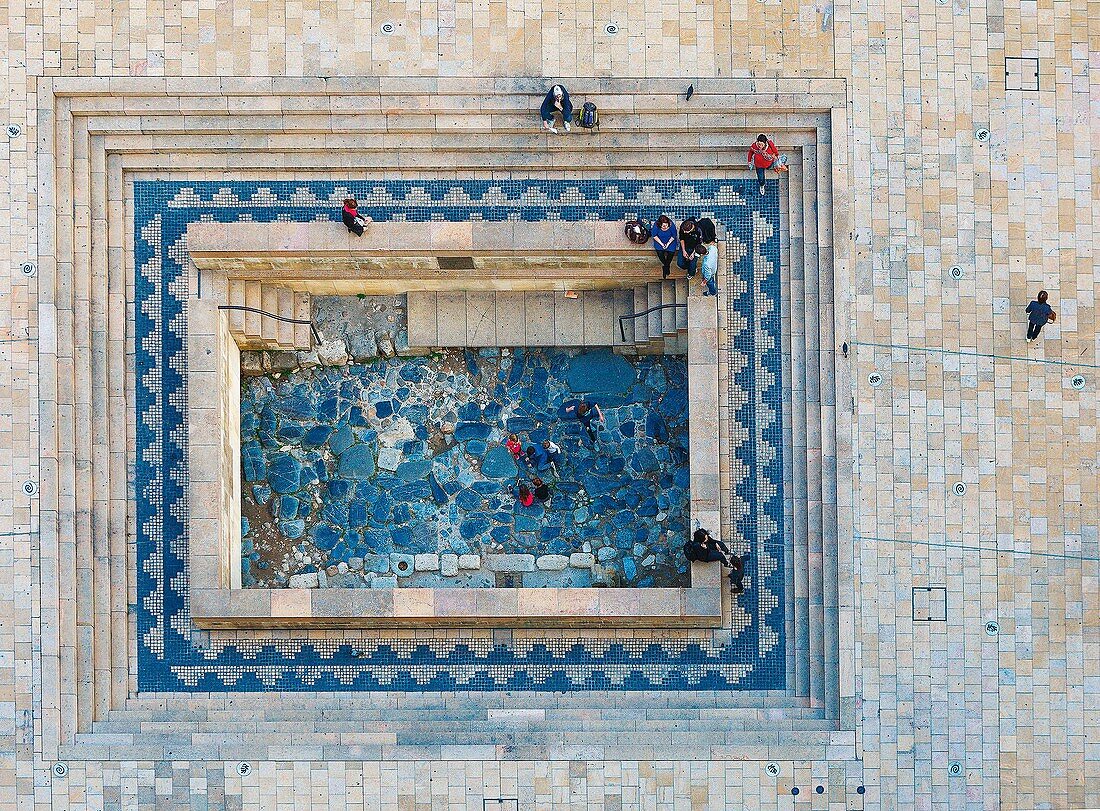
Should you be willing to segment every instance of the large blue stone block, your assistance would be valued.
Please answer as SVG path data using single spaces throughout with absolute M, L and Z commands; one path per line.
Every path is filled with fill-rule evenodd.
M 375 475 L 376 470 L 374 454 L 371 448 L 365 445 L 357 445 L 348 449 L 340 456 L 338 472 L 342 478 L 359 480 L 370 479 Z
M 510 479 L 516 477 L 518 470 L 514 459 L 506 447 L 496 446 L 487 452 L 481 464 L 481 471 L 483 475 L 495 479 Z

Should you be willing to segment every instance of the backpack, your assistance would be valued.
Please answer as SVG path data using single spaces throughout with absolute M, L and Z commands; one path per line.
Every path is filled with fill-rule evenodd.
M 590 129 L 598 127 L 598 114 L 596 105 L 591 102 L 585 102 L 582 106 L 579 124 L 581 127 Z
M 641 245 L 647 243 L 650 238 L 651 234 L 649 225 L 637 219 L 626 222 L 624 229 L 625 234 L 632 243 Z

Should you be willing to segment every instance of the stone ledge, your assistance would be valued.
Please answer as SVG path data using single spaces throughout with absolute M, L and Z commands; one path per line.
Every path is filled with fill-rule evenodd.
M 542 627 L 716 627 L 722 624 L 722 572 L 719 564 L 692 563 L 690 588 L 525 588 L 441 589 L 411 588 L 383 589 L 246 589 L 212 588 L 206 583 L 194 582 L 191 592 L 191 617 L 198 628 L 346 628 L 424 626 Z

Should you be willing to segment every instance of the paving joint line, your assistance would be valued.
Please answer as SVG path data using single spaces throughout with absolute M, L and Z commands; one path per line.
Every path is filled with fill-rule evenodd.
M 957 355 L 998 360 L 1015 361 L 1088 369 L 1100 369 L 1100 365 L 1082 362 L 1078 363 L 1060 360 L 1037 358 L 1029 358 L 1014 356 L 1007 356 L 990 353 L 981 353 L 974 350 L 956 350 L 932 347 L 921 347 L 906 345 L 851 341 L 848 345 L 853 347 L 860 346 L 893 349 L 902 349 L 908 351 Z
M 1023 550 L 1016 548 L 1004 549 L 980 544 L 976 545 L 961 543 L 942 542 L 929 540 L 889 538 L 856 534 L 855 541 L 862 541 L 917 545 L 946 549 L 957 549 L 965 551 L 990 552 L 1023 556 L 1034 556 L 1047 558 L 1088 562 L 1100 562 L 1100 555 L 1070 554 L 1029 550 Z

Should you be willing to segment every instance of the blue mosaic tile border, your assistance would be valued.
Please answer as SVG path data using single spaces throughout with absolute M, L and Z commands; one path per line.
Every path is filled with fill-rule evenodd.
M 139 691 L 538 690 L 695 690 L 782 689 L 785 685 L 782 506 L 779 209 L 776 181 L 760 196 L 755 180 L 520 180 L 229 182 L 134 181 L 137 442 L 138 684 Z M 190 293 L 184 236 L 190 221 L 338 221 L 340 201 L 350 193 L 377 221 L 621 220 L 634 216 L 711 216 L 727 226 L 725 287 L 730 327 L 731 451 L 734 467 L 732 516 L 752 547 L 745 627 L 737 622 L 729 643 L 664 640 L 547 639 L 498 645 L 486 640 L 422 639 L 297 640 L 259 633 L 238 639 L 208 638 L 192 629 L 188 605 L 186 299 Z

